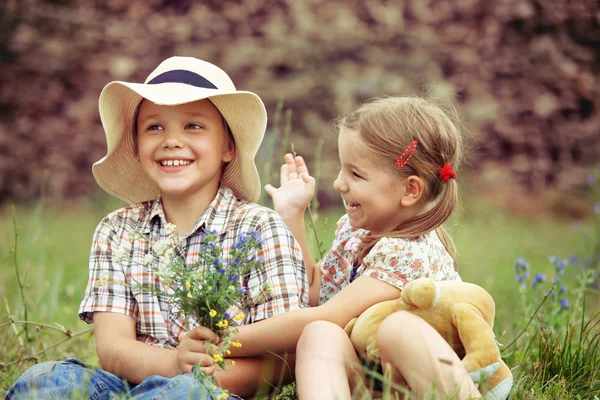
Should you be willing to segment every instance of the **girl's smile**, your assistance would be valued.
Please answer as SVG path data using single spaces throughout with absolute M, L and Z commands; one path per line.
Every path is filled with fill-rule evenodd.
M 384 234 L 393 230 L 409 217 L 409 211 L 401 205 L 403 195 L 406 190 L 403 179 L 377 164 L 369 158 L 368 150 L 364 144 L 358 132 L 343 128 L 340 132 L 338 140 L 339 154 L 342 166 L 337 178 L 334 183 L 334 187 L 342 196 L 351 225 L 355 228 L 369 230 L 377 234 Z

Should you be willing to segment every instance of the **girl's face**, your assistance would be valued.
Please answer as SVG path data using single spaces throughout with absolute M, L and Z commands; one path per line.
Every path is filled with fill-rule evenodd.
M 226 138 L 222 116 L 213 104 L 208 99 L 175 106 L 157 105 L 145 99 L 140 106 L 137 122 L 137 138 L 138 154 L 141 165 L 145 172 L 158 187 L 163 197 L 182 198 L 205 194 L 211 201 L 218 189 L 223 163 L 231 161 L 234 156 L 234 149 L 229 144 Z
M 345 203 L 350 223 L 355 228 L 365 229 L 377 234 L 384 234 L 391 231 L 408 217 L 406 209 L 401 204 L 401 198 L 406 189 L 403 179 L 391 173 L 388 168 L 383 168 L 373 161 L 357 131 L 341 128 L 338 139 L 339 156 L 341 164 L 341 169 L 334 183 L 334 187 L 341 195 Z

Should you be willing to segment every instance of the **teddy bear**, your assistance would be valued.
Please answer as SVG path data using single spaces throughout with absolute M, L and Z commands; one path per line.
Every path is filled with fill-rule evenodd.
M 487 291 L 474 284 L 458 281 L 438 281 L 428 278 L 421 278 L 410 282 L 403 288 L 400 299 L 382 302 L 372 306 L 348 323 L 345 328 L 359 356 L 369 362 L 379 362 L 379 353 L 376 342 L 376 336 L 379 326 L 388 315 L 398 311 L 408 311 L 424 319 L 445 339 L 462 360 L 463 364 L 478 387 L 480 392 L 485 400 L 502 400 L 507 398 L 513 383 L 512 373 L 501 357 L 496 339 L 492 329 L 495 311 L 494 301 Z

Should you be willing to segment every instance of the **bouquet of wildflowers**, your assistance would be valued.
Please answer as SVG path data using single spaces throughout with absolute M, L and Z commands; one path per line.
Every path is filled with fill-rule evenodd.
M 191 326 L 191 321 L 211 329 L 221 338 L 219 344 L 211 349 L 214 360 L 221 369 L 226 369 L 225 360 L 231 346 L 241 347 L 241 343 L 231 340 L 236 332 L 233 321 L 239 322 L 246 318 L 243 312 L 232 314 L 230 310 L 237 310 L 240 305 L 243 310 L 247 297 L 247 289 L 240 285 L 240 278 L 253 269 L 263 267 L 262 259 L 256 257 L 264 242 L 259 232 L 238 236 L 237 241 L 232 246 L 228 257 L 231 261 L 226 266 L 224 262 L 223 250 L 218 244 L 218 234 L 213 231 L 202 236 L 202 245 L 199 252 L 199 259 L 190 267 L 186 265 L 185 258 L 178 255 L 175 250 L 179 242 L 175 224 L 166 224 L 167 239 L 156 242 L 143 264 L 151 266 L 157 256 L 159 260 L 158 267 L 150 270 L 161 280 L 163 290 L 156 290 L 155 286 L 139 285 L 133 286 L 132 289 L 149 291 L 154 294 L 169 297 L 172 303 L 187 319 L 187 326 Z M 194 368 L 194 375 L 200 379 L 205 378 L 198 368 Z M 270 288 L 264 287 L 260 289 L 266 297 Z M 118 263 L 126 254 L 117 254 L 116 259 Z

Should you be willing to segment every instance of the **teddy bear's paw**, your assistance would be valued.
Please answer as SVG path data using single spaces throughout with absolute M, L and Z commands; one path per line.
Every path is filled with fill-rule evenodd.
M 511 390 L 513 383 L 513 379 L 514 378 L 510 377 L 501 382 L 495 387 L 486 393 L 483 397 L 484 400 L 503 400 L 507 399 Z
M 500 364 L 501 363 L 497 362 L 469 373 L 474 383 L 478 386 L 482 382 L 484 382 L 496 372 Z

